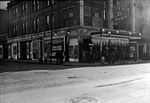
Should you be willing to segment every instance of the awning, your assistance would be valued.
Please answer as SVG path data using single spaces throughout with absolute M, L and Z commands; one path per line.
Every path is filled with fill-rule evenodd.
M 129 39 L 127 38 L 123 38 L 109 37 L 92 37 L 92 40 L 94 44 L 97 44 L 108 45 L 109 41 L 111 45 L 128 45 L 129 43 Z

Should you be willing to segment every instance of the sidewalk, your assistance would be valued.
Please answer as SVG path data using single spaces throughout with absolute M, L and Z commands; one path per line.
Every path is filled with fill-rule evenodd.
M 103 64 L 102 64 L 99 62 L 97 62 L 93 64 L 91 63 L 92 64 L 87 63 L 83 63 L 73 62 L 66 62 L 62 65 L 71 66 L 107 66 L 120 65 L 134 64 L 143 63 L 150 63 L 150 60 L 145 61 L 143 60 L 136 60 L 138 61 L 130 60 L 121 60 L 123 61 L 116 62 L 113 64 L 109 64 L 106 62 Z
M 113 64 L 109 64 L 106 62 L 103 64 L 102 64 L 99 62 L 93 63 L 95 64 L 91 63 L 92 64 L 86 63 L 72 62 L 65 62 L 62 64 L 59 65 L 70 66 L 106 66 L 121 65 L 133 64 L 144 63 L 150 63 L 150 60 L 144 60 L 146 61 L 142 60 L 136 60 L 138 61 L 130 60 L 121 60 L 123 61 L 116 62 Z M 58 65 L 60 64 L 56 64 L 55 61 L 53 64 L 49 63 L 40 63 L 39 61 L 29 60 L 10 60 L 6 59 L 8 60 L 3 60 L 3 62 L 11 62 L 24 63 L 35 64 L 50 65 Z

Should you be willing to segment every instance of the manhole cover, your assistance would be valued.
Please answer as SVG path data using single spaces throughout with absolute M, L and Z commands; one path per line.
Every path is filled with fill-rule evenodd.
M 100 103 L 100 99 L 96 97 L 88 96 L 81 96 L 77 97 L 67 100 L 67 103 Z

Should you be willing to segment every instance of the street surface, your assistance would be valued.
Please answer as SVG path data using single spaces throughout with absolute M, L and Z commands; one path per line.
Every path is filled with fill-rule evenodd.
M 138 64 L 127 65 L 105 66 L 86 67 L 64 66 L 49 65 L 29 64 L 16 64 L 10 63 L 12 64 L 4 64 L 0 65 L 0 69 L 8 69 L 12 71 L 12 68 L 16 70 L 12 72 L 0 72 L 0 103 L 68 103 L 68 100 L 85 95 L 86 96 L 90 96 L 95 97 L 100 99 L 100 103 L 150 103 L 150 63 Z M 20 71 L 19 69 L 23 69 L 25 71 Z

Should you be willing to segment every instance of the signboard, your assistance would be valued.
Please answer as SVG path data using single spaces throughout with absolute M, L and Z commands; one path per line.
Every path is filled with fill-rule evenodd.
M 113 11 L 113 15 L 114 19 L 113 17 L 114 23 L 114 25 L 117 25 L 117 28 L 115 29 L 124 30 L 129 30 L 126 28 L 130 27 L 129 23 L 130 21 L 130 17 L 131 5 L 131 1 L 133 0 L 113 0 L 113 8 L 114 6 Z

